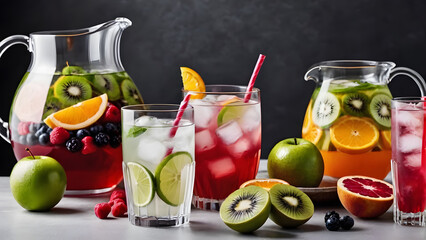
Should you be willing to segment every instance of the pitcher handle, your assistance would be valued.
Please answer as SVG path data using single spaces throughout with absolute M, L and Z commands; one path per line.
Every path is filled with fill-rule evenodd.
M 6 50 L 10 47 L 16 44 L 22 44 L 26 46 L 29 51 L 30 51 L 30 47 L 29 49 L 30 43 L 30 39 L 28 36 L 22 35 L 15 35 L 8 37 L 1 41 L 0 44 L 0 58 Z M 4 140 L 10 144 L 10 139 L 9 124 L 0 118 L 0 135 Z
M 390 75 L 388 79 L 388 83 L 395 77 L 398 75 L 404 75 L 409 77 L 415 81 L 420 90 L 422 97 L 424 97 L 426 92 L 426 85 L 425 81 L 421 75 L 417 72 L 409 68 L 403 67 L 398 67 L 391 70 Z

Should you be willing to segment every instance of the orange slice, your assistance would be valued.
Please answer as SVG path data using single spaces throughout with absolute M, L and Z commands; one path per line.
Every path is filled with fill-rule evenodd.
M 312 119 L 312 101 L 311 99 L 306 110 L 305 115 L 305 116 L 302 129 L 302 136 L 308 134 L 309 131 L 312 125 L 314 125 Z
M 379 132 L 377 128 L 374 124 L 367 120 L 361 118 L 355 117 L 346 117 L 348 118 L 341 119 L 330 128 L 330 133 L 331 141 L 333 144 L 339 151 L 350 154 L 358 154 L 367 152 L 374 148 L 377 144 L 379 139 Z
M 264 188 L 264 189 L 269 191 L 274 185 L 278 184 L 282 184 L 289 185 L 289 183 L 285 181 L 280 179 L 269 178 L 267 179 L 255 179 L 244 182 L 240 187 L 241 188 L 254 185 L 254 186 L 258 186 Z
M 314 124 L 312 120 L 312 99 L 309 103 L 306 111 L 302 129 L 302 138 L 303 138 L 313 143 L 313 144 L 317 144 L 320 140 L 323 135 L 323 130 Z
M 205 92 L 206 90 L 204 82 L 199 74 L 195 71 L 190 68 L 186 67 L 180 67 L 184 90 L 195 92 Z M 204 97 L 204 94 L 196 93 L 190 93 L 192 94 L 191 99 L 200 99 Z
M 381 131 L 380 133 L 382 141 L 382 146 L 386 149 L 391 149 L 391 131 L 389 130 L 385 130 L 387 131 Z
M 108 101 L 107 94 L 102 94 L 102 95 L 83 101 L 54 113 L 45 118 L 44 121 L 50 128 L 58 127 L 62 127 L 68 130 L 74 130 L 84 128 L 96 122 L 103 114 L 107 106 Z

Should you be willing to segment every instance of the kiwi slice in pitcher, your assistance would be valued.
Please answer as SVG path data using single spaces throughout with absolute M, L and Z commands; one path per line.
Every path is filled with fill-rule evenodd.
M 315 101 L 314 106 L 312 110 L 312 119 L 314 123 L 318 126 L 322 128 L 327 128 L 331 126 L 338 118 L 340 114 L 341 110 L 340 102 L 336 96 L 328 92 L 323 93 L 325 94 L 320 94 Z
M 114 76 L 110 74 L 106 74 L 102 75 L 95 75 L 92 83 L 93 83 L 94 88 L 101 93 L 105 93 L 107 94 L 110 101 L 114 101 L 119 99 L 121 95 L 120 90 L 120 88 Z
M 348 93 L 343 96 L 342 103 L 344 112 L 350 115 L 359 117 L 366 116 L 368 113 L 368 109 L 367 111 L 369 100 L 368 96 L 362 93 Z
M 383 129 L 390 129 L 391 127 L 391 98 L 388 94 L 378 93 L 380 94 L 373 95 L 368 109 L 371 116 L 379 126 Z
M 79 76 L 60 76 L 54 85 L 54 96 L 66 107 L 73 105 L 77 103 L 88 99 L 92 97 L 92 89 L 89 83 L 85 77 Z
M 258 186 L 250 186 L 239 189 L 232 193 L 225 199 L 220 208 L 220 216 L 222 220 L 227 226 L 236 231 L 242 233 L 247 233 L 252 232 L 261 227 L 267 221 L 271 208 L 270 197 L 268 191 Z
M 78 75 L 87 74 L 87 72 L 82 68 L 78 66 L 67 66 L 63 68 L 61 73 L 66 76 L 73 75 Z
M 136 86 L 130 79 L 125 79 L 121 84 L 121 88 L 123 95 L 124 99 L 127 103 L 129 105 L 140 104 L 142 103 L 142 99 Z
M 44 108 L 43 115 L 42 119 L 44 119 L 51 114 L 58 111 L 62 109 L 62 104 L 59 100 L 59 99 L 53 96 L 48 96 L 48 97 L 45 104 Z
M 314 210 L 314 206 L 310 198 L 303 192 L 297 188 L 293 186 L 281 184 L 276 184 L 271 188 L 269 192 L 271 199 L 271 206 L 270 219 L 277 224 L 284 228 L 294 228 L 299 226 L 303 224 L 309 220 L 313 216 Z

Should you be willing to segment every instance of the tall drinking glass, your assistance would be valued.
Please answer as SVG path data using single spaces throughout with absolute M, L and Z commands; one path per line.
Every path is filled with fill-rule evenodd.
M 254 179 L 258 170 L 261 146 L 261 121 L 260 90 L 256 88 L 246 94 L 246 86 L 220 85 L 206 85 L 206 92 L 200 92 L 184 91 L 184 95 L 191 92 L 192 96 L 189 104 L 194 107 L 195 139 L 195 153 L 197 161 L 195 177 L 193 204 L 198 208 L 210 210 L 219 210 L 221 204 L 225 198 L 247 180 Z M 249 101 L 244 101 L 245 95 L 249 94 Z
M 394 98 L 392 102 L 392 174 L 394 186 L 394 221 L 399 224 L 404 225 L 425 226 L 426 206 L 426 160 L 425 131 L 426 131 L 424 123 L 426 119 L 425 116 L 426 102 L 420 98 Z
M 177 226 L 188 222 L 191 208 L 191 202 L 193 190 L 195 165 L 194 156 L 194 135 L 193 108 L 189 106 L 185 110 L 175 135 L 170 132 L 174 128 L 173 123 L 179 110 L 179 105 L 144 104 L 122 107 L 123 169 L 128 206 L 128 216 L 131 223 L 140 226 Z

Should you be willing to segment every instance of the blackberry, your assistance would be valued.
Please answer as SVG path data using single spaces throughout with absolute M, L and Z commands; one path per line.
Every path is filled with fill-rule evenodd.
M 76 137 L 80 139 L 80 140 L 87 136 L 90 136 L 91 135 L 89 131 L 86 129 L 81 129 L 77 131 L 76 136 Z
M 83 146 L 82 142 L 77 138 L 75 137 L 71 137 L 65 144 L 67 149 L 72 152 L 77 152 L 81 150 Z
M 104 131 L 104 129 L 102 125 L 95 125 L 91 127 L 89 128 L 91 129 L 89 129 L 91 133 L 92 136 L 96 136 L 99 133 Z
M 327 219 L 325 224 L 327 229 L 330 231 L 335 231 L 339 230 L 340 226 L 340 222 L 339 218 L 335 216 L 331 216 L 331 217 Z
M 50 142 L 50 138 L 48 133 L 43 133 L 38 137 L 38 142 L 39 140 L 40 144 L 44 145 L 48 145 Z
M 345 216 L 340 219 L 340 225 L 342 229 L 347 230 L 351 229 L 354 225 L 354 219 L 352 217 L 348 216 Z
M 326 223 L 328 219 L 332 216 L 334 216 L 339 219 L 340 217 L 338 213 L 333 210 L 334 211 L 330 211 L 325 214 L 324 220 Z
M 119 147 L 121 143 L 121 139 L 120 136 L 116 135 L 111 137 L 110 136 L 110 140 L 109 142 L 111 147 L 115 148 Z
M 102 132 L 100 132 L 95 136 L 94 141 L 95 145 L 99 147 L 101 147 L 107 145 L 109 141 L 109 136 L 106 134 Z
M 110 137 L 114 136 L 119 135 L 119 131 L 117 127 L 114 123 L 106 123 L 104 128 L 106 132 Z
M 34 145 L 38 143 L 38 139 L 35 135 L 34 133 L 30 133 L 26 135 L 26 143 L 29 145 Z

